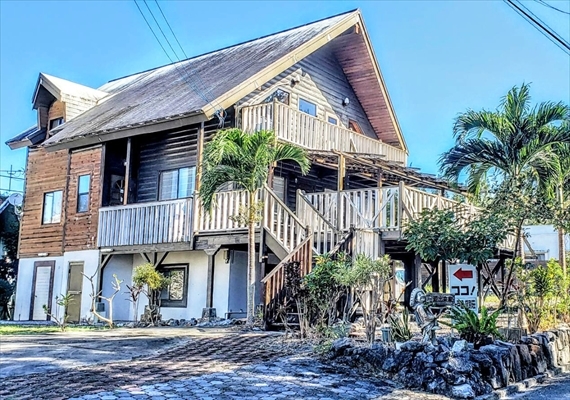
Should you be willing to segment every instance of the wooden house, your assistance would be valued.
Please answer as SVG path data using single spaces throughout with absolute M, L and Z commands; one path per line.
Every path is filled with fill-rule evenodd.
M 218 316 L 242 316 L 246 306 L 247 231 L 230 218 L 246 200 L 243 191 L 230 189 L 218 192 L 214 209 L 207 213 L 194 195 L 200 188 L 200 161 L 204 146 L 219 129 L 236 126 L 248 131 L 272 129 L 279 140 L 307 148 L 313 164 L 309 174 L 302 177 L 296 167 L 284 162 L 276 166 L 271 188 L 263 189 L 264 211 L 256 235 L 259 274 L 264 284 L 256 302 L 269 306 L 284 286 L 283 265 L 287 261 L 299 260 L 308 272 L 313 255 L 345 249 L 375 256 L 387 253 L 406 266 L 406 279 L 421 285 L 421 259 L 406 251 L 400 228 L 425 208 L 460 206 L 444 195 L 449 188 L 443 180 L 407 167 L 408 150 L 396 117 L 360 12 L 356 10 L 112 81 L 96 90 L 40 73 L 32 104 L 38 111 L 38 124 L 8 142 L 12 148 L 28 146 L 26 193 L 19 251 L 20 262 L 15 319 L 44 320 L 43 303 L 55 308 L 55 296 L 71 292 L 75 299 L 70 309 L 71 321 L 90 317 L 90 287 L 81 274 L 95 277 L 104 295 L 110 294 L 113 273 L 130 285 L 134 267 L 149 261 L 173 279 L 162 295 L 162 319 L 201 317 L 203 310 L 215 308 Z M 115 320 L 132 320 L 134 311 L 123 292 L 115 298 L 114 313 Z

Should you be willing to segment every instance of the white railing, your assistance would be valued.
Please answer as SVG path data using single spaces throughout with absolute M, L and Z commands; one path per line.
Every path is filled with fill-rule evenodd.
M 98 246 L 103 247 L 147 245 L 173 243 L 190 242 L 192 235 L 192 220 L 193 198 L 126 205 L 122 206 L 105 207 L 99 210 L 98 231 Z
M 294 212 L 283 203 L 270 188 L 266 186 L 263 193 L 264 203 L 264 227 L 269 234 L 287 251 L 291 252 L 304 241 L 307 235 L 307 229 L 305 224 L 296 216 Z
M 299 190 L 297 192 L 297 215 L 302 222 L 307 226 L 308 226 L 313 235 L 313 251 L 317 254 L 323 254 L 330 253 L 337 244 L 343 238 L 343 233 L 336 228 L 328 219 L 321 214 L 318 209 L 311 204 Z
M 336 192 L 313 193 L 303 195 L 307 202 L 313 206 L 336 230 L 346 231 L 352 227 L 358 229 L 370 229 L 395 230 L 399 228 L 398 186 L 390 187 L 361 189 Z
M 384 156 L 386 160 L 407 164 L 407 155 L 405 151 L 377 140 L 336 125 L 329 123 L 281 103 L 275 102 L 250 106 L 242 108 L 242 129 L 251 132 L 262 130 L 273 130 L 279 140 L 295 144 L 303 148 L 313 150 L 323 150 L 327 151 L 334 150 L 379 155 Z
M 248 206 L 248 192 L 241 190 L 239 191 L 224 191 L 216 193 L 214 196 L 211 210 L 205 210 L 200 200 L 197 200 L 196 233 L 242 230 L 248 229 L 244 218 L 238 218 L 241 213 L 242 217 Z M 258 222 L 257 227 L 260 227 Z

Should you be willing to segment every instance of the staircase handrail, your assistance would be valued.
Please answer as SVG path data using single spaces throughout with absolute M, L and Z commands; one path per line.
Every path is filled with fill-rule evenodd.
M 280 262 L 274 269 L 261 280 L 262 283 L 266 283 L 270 279 L 276 274 L 278 273 L 281 268 L 282 268 L 294 258 L 301 249 L 305 246 L 307 242 L 311 241 L 311 236 L 309 235 L 292 251 L 282 260 Z

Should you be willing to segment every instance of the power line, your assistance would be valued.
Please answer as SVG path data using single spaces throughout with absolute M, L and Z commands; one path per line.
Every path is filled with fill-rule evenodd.
M 535 0 L 537 3 L 552 9 L 564 14 L 569 15 L 570 15 L 570 12 L 565 11 L 555 7 L 549 4 L 543 0 Z
M 147 8 L 149 12 L 159 29 L 170 48 L 174 54 L 177 60 L 180 61 L 180 58 L 174 49 L 172 45 L 162 29 L 161 25 L 158 22 L 152 11 L 148 5 L 147 1 L 143 0 L 145 5 Z
M 186 59 L 188 58 L 183 48 L 173 30 L 169 23 L 160 6 L 157 0 L 154 0 L 162 16 L 170 30 L 170 31 L 178 44 L 178 45 L 180 48 Z
M 214 114 L 219 118 L 219 126 L 223 126 L 225 118 L 225 113 L 222 107 L 217 108 L 200 90 L 195 83 L 192 82 L 192 78 L 188 75 L 187 71 L 182 66 L 182 71 L 177 67 L 179 67 L 178 63 L 173 60 L 168 53 L 141 9 L 136 0 L 133 0 L 155 38 L 159 43 L 162 49 L 170 60 L 175 69 L 180 75 L 185 83 L 199 96 L 207 103 L 211 105 L 214 109 Z M 175 57 L 179 62 L 182 61 L 176 52 L 162 29 L 160 24 L 154 15 L 153 11 L 150 8 L 145 0 L 143 0 L 148 10 L 158 27 L 164 38 L 173 52 Z M 186 54 L 162 11 L 159 5 L 159 8 L 163 17 L 174 37 L 181 49 L 183 54 L 186 56 Z
M 567 41 L 559 34 L 545 22 L 542 20 L 527 7 L 519 0 L 515 0 L 515 2 L 519 4 L 518 5 L 522 7 L 533 17 L 537 20 L 548 29 L 551 33 L 557 37 L 559 41 L 563 42 L 564 46 L 570 48 L 570 43 Z
M 543 25 L 532 17 L 519 7 L 511 0 L 502 0 L 512 8 L 527 22 L 562 50 L 570 56 L 570 45 L 560 38 L 550 30 Z
M 174 63 L 174 62 L 162 44 L 158 37 L 155 33 L 147 19 L 136 1 L 137 0 L 133 0 L 139 11 L 153 35 L 171 62 Z

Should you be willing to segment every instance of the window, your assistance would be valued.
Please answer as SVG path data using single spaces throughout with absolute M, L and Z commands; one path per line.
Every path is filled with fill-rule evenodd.
M 192 196 L 194 191 L 195 181 L 195 167 L 186 167 L 168 171 L 164 171 L 160 174 L 159 191 L 159 200 L 167 200 L 185 198 Z
M 316 110 L 316 106 L 315 104 L 305 100 L 301 98 L 299 98 L 299 109 L 300 111 L 316 117 L 317 113 Z
M 55 191 L 51 192 L 44 193 L 43 211 L 42 220 L 42 224 L 58 223 L 61 221 L 62 199 L 62 191 Z
M 349 121 L 349 129 L 360 134 L 364 134 L 363 133 L 360 127 L 356 121 L 350 120 Z
M 161 305 L 165 307 L 186 307 L 187 303 L 187 290 L 188 284 L 187 280 L 188 274 L 188 265 L 168 265 L 166 266 L 162 266 L 161 271 L 170 281 L 168 286 L 161 291 Z
M 63 124 L 64 120 L 63 118 L 58 118 L 50 120 L 49 127 L 50 131 L 58 126 Z
M 289 92 L 285 91 L 281 89 L 278 89 L 266 98 L 264 102 L 267 103 L 273 102 L 274 99 L 284 104 L 289 105 L 289 99 L 290 97 Z
M 331 116 L 328 116 L 327 121 L 328 119 L 328 122 L 334 125 L 338 125 L 338 120 L 335 118 Z
M 89 202 L 90 180 L 90 175 L 81 175 L 78 179 L 78 185 L 77 208 L 77 212 L 87 212 L 89 209 Z

